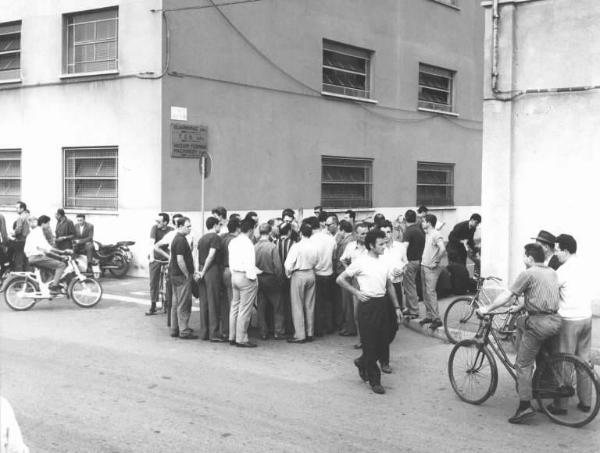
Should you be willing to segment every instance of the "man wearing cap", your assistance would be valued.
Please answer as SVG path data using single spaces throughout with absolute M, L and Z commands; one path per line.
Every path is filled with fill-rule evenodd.
M 545 230 L 540 230 L 537 237 L 533 238 L 536 242 L 542 246 L 544 250 L 545 259 L 544 264 L 549 267 L 555 270 L 559 268 L 561 264 L 558 259 L 554 254 L 555 245 L 556 239 L 554 235 L 549 232 Z

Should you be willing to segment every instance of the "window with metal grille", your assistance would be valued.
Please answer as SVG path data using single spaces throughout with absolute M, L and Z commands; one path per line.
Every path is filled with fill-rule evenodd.
M 418 108 L 448 112 L 453 112 L 453 86 L 454 72 L 449 70 L 420 63 L 419 66 L 419 81 Z
M 72 148 L 64 149 L 64 207 L 69 208 L 77 208 L 115 210 L 118 208 L 118 149 L 113 147 L 105 148 Z
M 20 79 L 20 67 L 21 45 L 21 22 L 8 23 L 0 24 L 0 81 L 12 80 L 16 80 Z
M 9 149 L 7 150 L 0 150 L 0 205 L 13 205 L 21 199 L 21 150 Z
M 65 66 L 64 70 L 66 74 L 111 71 L 118 69 L 118 8 L 107 9 L 70 14 L 65 16 L 65 43 L 66 49 Z
M 373 160 L 360 158 L 346 158 L 322 156 L 321 206 L 328 208 L 356 208 L 363 207 L 368 208 L 372 207 L 372 170 Z
M 324 93 L 337 94 L 359 98 L 370 98 L 370 63 L 372 52 L 370 51 L 334 42 L 333 41 L 323 40 L 322 83 L 322 89 Z
M 417 194 L 416 205 L 437 206 L 454 206 L 454 164 L 450 163 L 441 163 L 417 162 Z

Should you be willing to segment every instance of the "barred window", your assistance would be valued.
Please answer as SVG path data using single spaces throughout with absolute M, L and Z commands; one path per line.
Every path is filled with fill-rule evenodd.
M 20 67 L 21 45 L 21 22 L 8 23 L 0 24 L 0 81 L 15 80 L 20 79 Z
M 364 207 L 368 208 L 372 207 L 372 159 L 331 157 L 323 156 L 322 161 L 321 205 L 325 208 L 353 208 Z
M 105 148 L 69 148 L 64 150 L 64 207 L 69 208 L 80 208 L 114 210 L 118 209 L 118 149 L 113 147 Z
M 454 72 L 449 70 L 419 63 L 419 82 L 418 107 L 426 109 L 448 112 L 453 112 L 453 86 Z
M 111 8 L 102 10 L 82 12 L 65 16 L 65 41 L 66 51 L 65 66 L 64 70 L 66 74 L 72 74 L 118 70 L 118 8 Z
M 339 94 L 359 98 L 370 98 L 370 62 L 372 52 L 362 49 L 326 40 L 323 40 L 322 83 L 322 89 L 324 93 Z
M 9 149 L 7 150 L 0 150 L 0 205 L 13 205 L 21 199 L 21 150 Z
M 441 163 L 417 162 L 417 196 L 416 205 L 437 206 L 454 206 L 454 164 L 450 163 Z

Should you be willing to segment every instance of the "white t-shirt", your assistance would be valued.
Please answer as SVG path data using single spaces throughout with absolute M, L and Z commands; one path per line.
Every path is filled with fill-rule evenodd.
M 406 250 L 407 250 L 408 243 L 404 243 L 393 241 L 391 247 L 385 247 L 384 254 L 379 258 L 386 261 L 392 275 L 395 270 L 403 272 L 407 262 Z M 401 283 L 403 278 L 400 274 L 398 277 L 392 277 L 392 283 Z
M 391 274 L 390 269 L 386 261 L 380 257 L 374 258 L 369 254 L 358 257 L 345 271 L 350 277 L 356 277 L 360 291 L 373 298 L 378 297 L 382 297 L 386 294 L 387 286 L 387 280 L 391 278 Z
M 317 249 L 317 256 L 318 260 L 315 269 L 316 275 L 329 276 L 333 274 L 333 256 L 336 246 L 335 238 L 331 235 L 322 231 L 313 234 L 310 239 Z
M 591 303 L 592 297 L 589 288 L 588 278 L 586 278 L 586 272 L 582 267 L 577 255 L 571 255 L 569 259 L 557 269 L 560 291 L 559 313 L 562 318 L 573 320 L 580 320 L 590 318 L 592 315 Z

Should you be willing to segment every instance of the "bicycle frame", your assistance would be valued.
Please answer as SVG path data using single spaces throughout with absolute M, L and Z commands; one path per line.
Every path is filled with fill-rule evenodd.
M 475 337 L 475 341 L 481 341 L 484 347 L 487 346 L 501 362 L 514 380 L 516 381 L 517 379 L 515 368 L 515 364 L 511 361 L 502 345 L 501 341 L 496 330 L 492 328 L 492 322 L 493 316 L 484 316 L 480 323 L 480 327 Z M 505 322 L 505 324 L 509 324 L 511 320 L 509 316 Z M 512 317 L 517 316 L 513 312 Z M 490 337 L 493 338 L 494 341 L 490 341 Z

